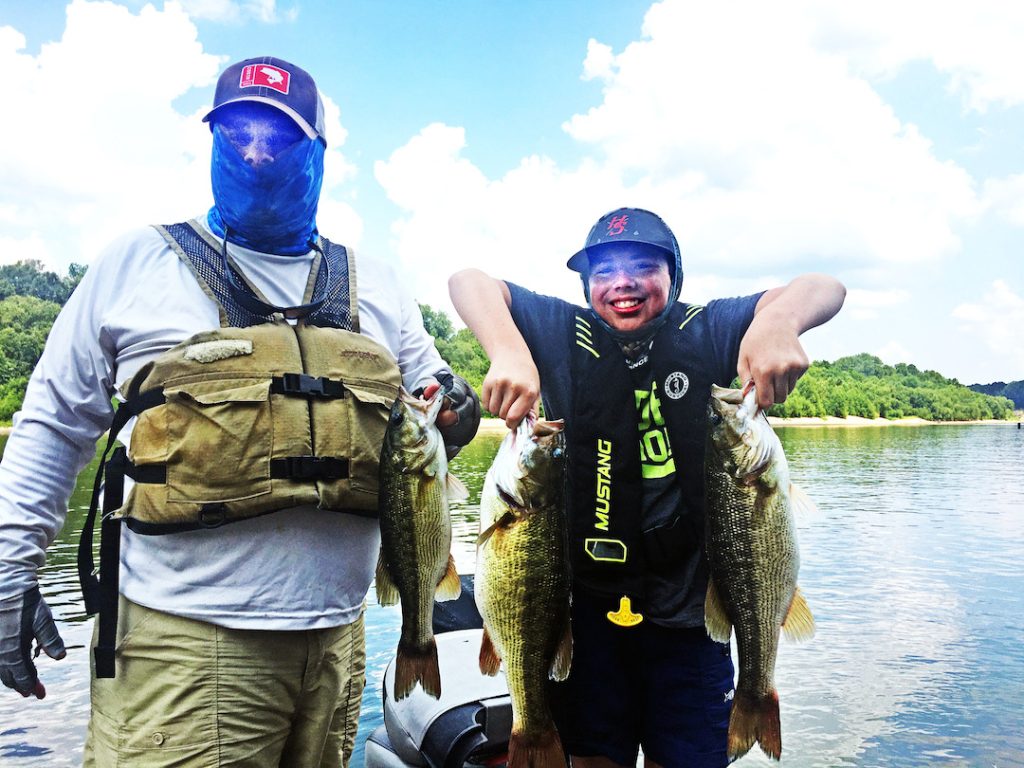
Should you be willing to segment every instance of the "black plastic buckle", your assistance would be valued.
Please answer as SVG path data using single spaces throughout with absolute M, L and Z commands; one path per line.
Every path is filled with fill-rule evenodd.
M 295 480 L 331 480 L 348 478 L 349 474 L 348 460 L 331 457 L 302 456 L 293 456 L 271 460 L 271 477 Z
M 316 377 L 303 373 L 286 372 L 279 377 L 274 377 L 272 381 L 272 391 L 277 394 L 294 395 L 310 397 L 340 398 L 344 396 L 344 385 L 339 381 L 333 381 L 325 377 Z
M 293 394 L 322 396 L 324 392 L 322 379 L 302 373 L 285 373 L 282 377 L 284 394 Z

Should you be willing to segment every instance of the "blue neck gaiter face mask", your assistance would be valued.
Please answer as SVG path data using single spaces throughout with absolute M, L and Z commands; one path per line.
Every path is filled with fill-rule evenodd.
M 212 189 L 215 202 L 208 215 L 209 226 L 217 236 L 253 250 L 282 255 L 302 255 L 310 250 L 309 242 L 317 236 L 316 215 L 323 175 L 324 144 L 304 137 L 273 155 L 273 161 L 250 165 L 229 138 L 229 133 L 220 125 L 214 125 L 211 170 Z

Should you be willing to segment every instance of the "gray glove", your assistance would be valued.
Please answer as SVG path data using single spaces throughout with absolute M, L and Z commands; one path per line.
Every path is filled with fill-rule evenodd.
M 450 461 L 456 454 L 475 437 L 481 418 L 479 398 L 467 381 L 461 377 L 445 371 L 441 371 L 433 375 L 441 385 L 441 392 L 448 402 L 450 410 L 457 415 L 456 423 L 439 429 L 445 444 L 447 457 Z
M 14 689 L 26 697 L 33 694 L 41 700 L 45 695 L 45 689 L 38 677 L 32 654 L 32 640 L 36 639 L 39 647 L 52 658 L 59 659 L 66 655 L 65 647 L 57 629 L 50 610 L 36 585 L 19 597 L 0 603 L 0 681 L 5 686 Z

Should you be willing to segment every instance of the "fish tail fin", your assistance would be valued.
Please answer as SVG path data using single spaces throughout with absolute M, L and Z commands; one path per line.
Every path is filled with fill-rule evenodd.
M 809 640 L 815 634 L 815 622 L 812 614 L 801 591 L 797 587 L 782 626 L 784 637 L 791 641 Z
M 428 647 L 422 648 L 413 647 L 400 641 L 396 654 L 394 691 L 396 700 L 405 699 L 411 692 L 418 681 L 424 692 L 437 699 L 441 696 L 441 684 L 436 643 L 432 637 Z
M 536 736 L 527 739 L 514 726 L 509 741 L 507 768 L 566 768 L 566 757 L 557 730 L 553 727 Z
M 705 625 L 709 636 L 714 640 L 721 643 L 729 643 L 732 632 L 732 623 L 726 613 L 714 580 L 709 577 L 705 603 Z
M 459 577 L 453 555 L 449 554 L 448 562 L 445 573 L 440 580 L 435 591 L 435 599 L 438 601 L 445 601 L 457 599 L 461 593 L 461 581 Z
M 383 550 L 380 551 L 378 559 L 375 576 L 375 584 L 378 603 L 383 606 L 394 605 L 400 601 L 400 596 L 397 587 L 391 577 L 384 555 Z
M 446 490 L 449 499 L 462 501 L 468 499 L 470 494 L 466 485 L 457 477 L 449 472 L 446 476 Z
M 761 698 L 749 693 L 737 691 L 734 700 L 728 730 L 728 754 L 730 758 L 736 759 L 746 754 L 755 742 L 759 743 L 762 750 L 770 759 L 779 760 L 782 752 L 778 694 L 774 689 L 767 695 Z
M 479 656 L 479 666 L 481 673 L 489 676 L 493 676 L 497 675 L 500 668 L 501 659 L 494 645 L 486 626 L 484 626 L 483 630 L 481 646 Z

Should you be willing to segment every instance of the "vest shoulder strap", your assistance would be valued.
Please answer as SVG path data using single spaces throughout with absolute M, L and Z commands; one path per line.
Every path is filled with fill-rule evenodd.
M 225 259 L 222 250 L 223 244 L 214 239 L 196 221 L 154 226 L 194 276 L 205 294 L 217 305 L 221 327 L 246 327 L 275 321 L 274 314 L 260 314 L 244 306 L 235 298 L 233 290 L 241 290 L 262 302 L 268 303 L 249 283 L 229 258 Z M 317 310 L 304 319 L 307 324 L 359 332 L 354 279 L 354 257 L 346 247 L 321 237 L 320 242 L 324 257 L 315 259 L 306 288 L 303 303 L 311 302 L 313 296 L 324 296 L 325 300 Z

